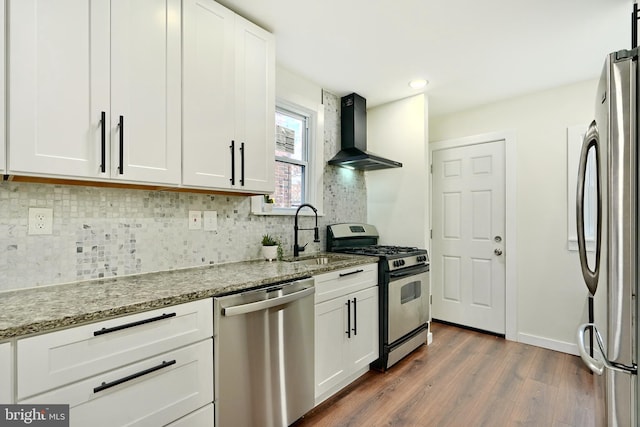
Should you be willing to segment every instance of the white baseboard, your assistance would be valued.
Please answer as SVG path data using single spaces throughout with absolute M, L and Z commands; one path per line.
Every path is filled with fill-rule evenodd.
M 554 340 L 533 335 L 522 333 L 518 333 L 518 342 L 531 345 L 578 356 L 579 354 L 577 344 Z

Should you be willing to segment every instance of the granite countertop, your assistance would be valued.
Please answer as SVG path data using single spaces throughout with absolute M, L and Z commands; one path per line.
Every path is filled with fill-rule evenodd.
M 41 287 L 0 293 L 0 341 L 106 319 L 119 316 L 255 288 L 279 281 L 292 280 L 377 261 L 376 257 L 339 254 L 340 259 L 324 265 L 306 265 L 302 263 L 282 261 L 273 262 L 259 261 L 249 261 L 146 274 Z M 328 257 L 338 257 L 338 254 L 321 254 Z

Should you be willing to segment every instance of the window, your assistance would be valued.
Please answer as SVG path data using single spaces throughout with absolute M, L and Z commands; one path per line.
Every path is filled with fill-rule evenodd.
M 307 188 L 309 168 L 309 135 L 308 116 L 280 107 L 276 107 L 276 113 L 275 176 L 276 188 L 273 196 L 276 209 L 294 209 L 307 201 L 308 192 Z
M 276 201 L 272 204 L 266 204 L 264 196 L 253 196 L 251 203 L 251 212 L 255 215 L 293 215 L 300 204 L 309 203 L 316 207 L 319 215 L 323 215 L 323 202 L 324 128 L 324 105 L 315 103 L 295 93 L 283 90 L 288 97 L 277 97 L 275 121 L 276 132 L 275 155 L 275 191 L 268 196 Z M 311 215 L 311 210 L 302 210 L 301 215 Z

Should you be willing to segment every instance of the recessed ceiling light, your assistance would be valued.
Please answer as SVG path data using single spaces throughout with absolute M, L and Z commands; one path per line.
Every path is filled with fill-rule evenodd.
M 428 83 L 428 81 L 424 79 L 414 79 L 416 80 L 412 80 L 409 82 L 409 86 L 413 89 L 420 89 L 425 87 Z

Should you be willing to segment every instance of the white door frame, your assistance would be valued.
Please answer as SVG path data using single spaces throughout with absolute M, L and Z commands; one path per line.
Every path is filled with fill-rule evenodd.
M 505 160 L 505 293 L 505 339 L 517 342 L 517 287 L 516 262 L 517 258 L 516 249 L 516 151 L 515 143 L 516 139 L 515 131 L 501 131 L 454 139 L 433 142 L 429 142 L 429 159 L 433 159 L 433 151 L 499 141 L 504 140 Z M 433 181 L 431 178 L 429 200 L 431 216 L 433 219 Z M 432 229 L 432 222 L 429 227 Z

